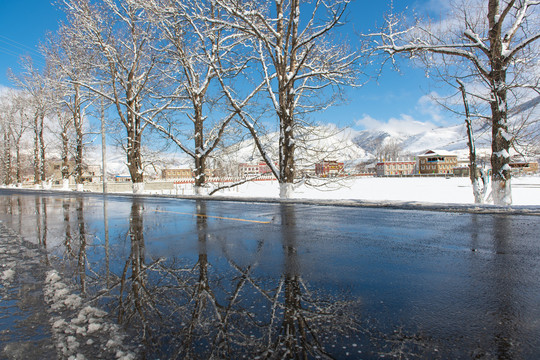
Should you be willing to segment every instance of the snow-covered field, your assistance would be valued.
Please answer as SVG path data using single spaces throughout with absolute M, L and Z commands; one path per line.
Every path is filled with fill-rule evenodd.
M 311 186 L 302 184 L 295 188 L 293 198 L 302 199 L 364 200 L 375 202 L 381 201 L 412 202 L 447 204 L 474 204 L 474 199 L 469 178 L 419 177 L 406 178 L 392 177 L 359 177 L 351 179 L 343 179 L 318 186 Z M 540 176 L 513 177 L 512 182 L 513 205 L 540 205 Z M 279 186 L 276 181 L 262 181 L 243 184 L 236 189 L 227 190 L 219 192 L 215 196 L 226 196 L 275 198 L 279 197 Z
M 469 177 L 351 177 L 325 180 L 313 180 L 295 185 L 292 199 L 329 200 L 358 200 L 373 203 L 381 202 L 386 204 L 394 202 L 399 203 L 444 204 L 457 204 L 462 205 L 475 204 Z M 267 199 L 279 199 L 279 185 L 277 181 L 253 181 L 234 187 L 216 192 L 212 197 Z M 516 177 L 511 179 L 513 206 L 540 206 L 540 175 Z M 194 195 L 193 184 L 178 184 L 174 190 L 164 189 L 145 190 L 143 194 L 152 195 L 160 195 L 189 196 Z M 109 191 L 115 193 L 132 193 L 131 187 L 125 183 L 121 191 L 115 190 L 112 186 Z M 97 192 L 101 192 L 101 186 L 94 186 Z M 227 183 L 214 184 L 214 186 L 231 185 Z M 84 191 L 91 191 L 87 186 Z

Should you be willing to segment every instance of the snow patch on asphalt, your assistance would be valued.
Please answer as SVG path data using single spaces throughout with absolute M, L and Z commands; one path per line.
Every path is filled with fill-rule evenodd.
M 8 270 L 3 271 L 1 277 L 2 282 L 10 282 L 13 280 L 15 273 L 12 269 L 8 269 Z
M 45 300 L 49 304 L 51 316 L 50 320 L 57 350 L 59 354 L 68 359 L 87 359 L 84 354 L 95 354 L 98 350 L 101 357 L 112 359 L 133 360 L 137 356 L 124 344 L 125 336 L 117 324 L 109 322 L 106 318 L 107 313 L 97 308 L 86 304 L 83 298 L 73 293 L 68 285 L 64 283 L 56 270 L 50 270 L 46 277 L 44 290 Z M 107 338 L 102 337 L 106 334 Z

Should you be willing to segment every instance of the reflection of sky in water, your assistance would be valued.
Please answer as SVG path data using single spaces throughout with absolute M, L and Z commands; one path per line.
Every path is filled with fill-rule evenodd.
M 287 336 L 295 337 L 293 347 L 307 347 L 311 356 L 325 354 L 312 346 L 324 347 L 332 356 L 338 357 L 363 351 L 364 356 L 373 357 L 397 346 L 402 351 L 423 356 L 435 353 L 468 356 L 475 351 L 491 355 L 535 354 L 540 344 L 540 324 L 528 320 L 540 318 L 539 244 L 525 235 L 540 233 L 538 217 L 461 214 L 373 209 L 321 207 L 289 205 L 182 201 L 142 198 L 137 200 L 140 206 L 133 206 L 129 198 L 110 196 L 107 205 L 108 252 L 105 248 L 104 207 L 100 197 L 85 196 L 81 213 L 79 200 L 48 200 L 46 204 L 48 249 L 77 267 L 77 256 L 69 256 L 64 246 L 66 229 L 70 232 L 74 253 L 78 251 L 77 233 L 82 217 L 86 234 L 86 280 L 89 292 L 103 289 L 107 258 L 111 284 L 123 280 L 123 288 L 117 286 L 99 301 L 112 313 L 119 310 L 118 296 L 135 307 L 140 305 L 128 295 L 135 290 L 144 297 L 143 308 L 153 334 L 160 334 L 166 345 L 149 353 L 180 351 L 184 356 L 191 351 L 208 352 L 223 326 L 233 335 L 223 337 L 235 348 L 265 356 L 271 343 L 286 342 L 283 326 L 297 328 Z M 11 202 L 11 219 L 2 211 L 0 216 L 29 237 L 44 232 L 44 224 L 39 225 L 34 215 L 36 203 L 32 196 L 22 196 L 20 202 Z M 199 343 L 187 344 L 189 323 L 195 313 L 201 320 L 193 334 Z M 132 308 L 130 321 L 135 329 L 146 323 Z M 308 328 L 314 333 L 303 346 L 297 336 Z M 236 218 L 270 222 L 266 224 L 214 218 Z M 298 311 L 309 317 L 302 331 Z M 134 268 L 134 258 L 144 259 L 142 267 Z M 188 215 L 195 211 L 212 217 L 207 218 Z M 270 327 L 276 332 L 269 335 L 264 328 Z M 135 272 L 140 272 L 136 281 L 131 277 Z M 2 208 L 7 209 L 6 199 L 2 199 Z M 134 230 L 143 225 L 143 233 Z M 157 313 L 168 316 L 161 320 Z

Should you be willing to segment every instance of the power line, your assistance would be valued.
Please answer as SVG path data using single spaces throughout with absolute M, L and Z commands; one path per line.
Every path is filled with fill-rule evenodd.
M 38 51 L 28 46 L 14 40 L 3 35 L 0 35 L 0 42 L 2 42 L 8 45 L 8 46 L 16 48 L 25 52 L 31 52 L 38 56 L 43 57 L 43 55 Z
M 0 52 L 4 53 L 4 54 L 13 56 L 18 57 L 21 55 L 7 48 L 3 47 L 0 46 Z
M 20 59 L 26 55 L 30 55 L 34 63 L 39 66 L 45 66 L 45 59 L 43 55 L 39 52 L 32 48 L 14 40 L 7 37 L 3 35 L 0 35 L 0 54 L 1 53 Z M 1 46 L 2 44 L 5 46 Z

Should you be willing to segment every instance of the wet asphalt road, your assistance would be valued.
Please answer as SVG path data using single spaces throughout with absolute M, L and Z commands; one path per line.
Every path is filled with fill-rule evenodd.
M 374 358 L 397 356 L 403 358 L 463 358 L 534 359 L 540 356 L 540 216 L 476 214 L 346 207 L 185 200 L 88 195 L 67 197 L 0 190 L 0 221 L 46 252 L 48 266 L 61 269 L 77 293 L 82 294 L 117 320 L 140 346 L 137 356 L 151 358 L 207 358 L 210 354 L 220 358 L 278 358 L 302 353 L 309 358 Z M 4 330 L 13 319 L 8 316 L 0 320 Z

